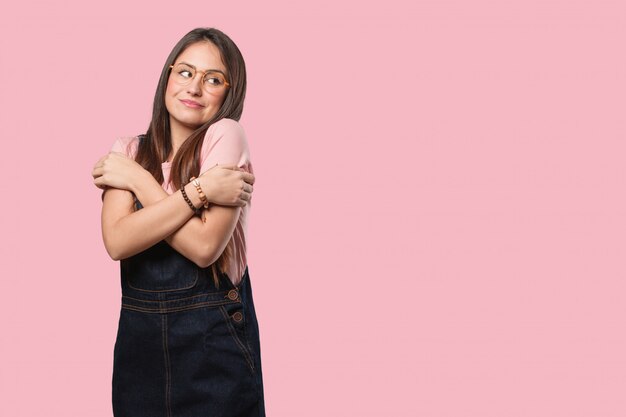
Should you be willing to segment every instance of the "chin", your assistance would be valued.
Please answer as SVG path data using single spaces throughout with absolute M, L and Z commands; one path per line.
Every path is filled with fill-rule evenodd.
M 195 130 L 199 128 L 203 125 L 203 123 L 199 123 L 195 122 L 196 123 L 181 123 L 183 124 L 188 128 L 192 130 Z
M 195 129 L 199 127 L 204 123 L 203 120 L 196 117 L 173 117 L 174 120 L 178 123 L 186 127 L 190 128 Z

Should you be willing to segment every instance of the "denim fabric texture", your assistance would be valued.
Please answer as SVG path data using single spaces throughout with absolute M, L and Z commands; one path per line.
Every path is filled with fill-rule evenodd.
M 210 268 L 201 268 L 171 248 L 164 240 L 134 256 L 120 261 L 122 294 L 118 331 L 114 349 L 112 388 L 113 413 L 115 417 L 265 417 L 258 323 L 255 312 L 249 274 L 246 268 L 241 282 L 236 287 L 226 273 L 219 271 L 219 286 L 215 285 Z

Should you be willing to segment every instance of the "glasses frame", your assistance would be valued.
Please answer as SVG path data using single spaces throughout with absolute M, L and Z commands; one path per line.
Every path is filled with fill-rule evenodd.
M 196 67 L 190 64 L 184 63 L 179 63 L 177 64 L 173 64 L 169 66 L 170 70 L 170 76 L 173 68 L 179 65 L 185 65 L 192 68 L 195 72 L 192 78 L 189 78 L 187 82 L 183 84 L 179 83 L 181 85 L 187 85 L 192 82 L 192 81 L 200 72 L 202 75 L 201 79 L 202 81 L 208 72 L 218 72 L 224 76 L 224 88 L 230 88 L 230 83 L 227 81 L 226 76 L 222 71 L 211 69 L 203 71 L 199 71 Z M 206 91 L 211 91 L 210 89 Z M 204 85 L 204 83 L 201 84 Z

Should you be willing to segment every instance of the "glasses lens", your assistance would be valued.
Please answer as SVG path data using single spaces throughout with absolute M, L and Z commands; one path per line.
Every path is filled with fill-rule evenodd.
M 180 84 L 187 84 L 190 80 L 194 78 L 195 74 L 194 68 L 184 64 L 179 64 L 174 67 L 172 73 L 174 80 Z
M 224 75 L 219 72 L 214 71 L 210 71 L 205 74 L 203 81 L 204 87 L 209 90 L 213 90 L 222 88 L 225 86 L 226 82 Z

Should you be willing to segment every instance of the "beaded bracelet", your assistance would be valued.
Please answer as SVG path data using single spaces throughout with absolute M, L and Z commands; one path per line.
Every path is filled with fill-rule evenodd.
M 191 201 L 188 197 L 185 190 L 185 186 L 181 187 L 181 191 L 182 195 L 189 206 L 196 214 L 197 210 Z
M 206 197 L 201 188 L 200 183 L 196 177 L 191 177 L 190 182 L 192 182 L 196 188 L 198 192 L 200 198 L 203 204 L 204 208 L 208 209 L 209 205 L 208 199 Z

